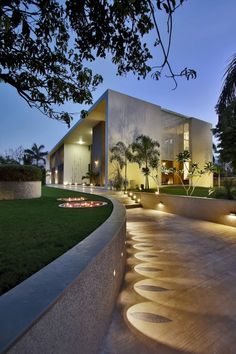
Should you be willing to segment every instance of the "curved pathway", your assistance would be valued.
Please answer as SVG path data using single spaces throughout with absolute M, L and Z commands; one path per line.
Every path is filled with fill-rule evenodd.
M 105 339 L 101 353 L 106 354 L 192 353 L 221 354 L 236 353 L 236 232 L 235 228 L 203 221 L 189 219 L 175 215 L 140 208 L 127 211 L 127 268 L 123 287 L 120 293 L 109 330 Z

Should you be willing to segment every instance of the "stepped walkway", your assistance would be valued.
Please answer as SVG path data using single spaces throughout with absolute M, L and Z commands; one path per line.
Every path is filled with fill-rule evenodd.
M 137 208 L 127 210 L 127 266 L 123 285 L 114 310 L 110 326 L 99 354 L 175 354 L 179 353 L 220 354 L 236 354 L 236 228 L 197 220 L 189 219 L 179 216 L 151 210 Z M 95 190 L 91 193 L 112 195 L 125 204 L 130 202 L 121 194 L 108 192 L 100 190 Z

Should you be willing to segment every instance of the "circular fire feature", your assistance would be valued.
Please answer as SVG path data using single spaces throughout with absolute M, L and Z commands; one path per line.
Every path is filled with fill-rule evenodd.
M 98 201 L 83 201 L 79 202 L 70 202 L 64 203 L 59 205 L 59 207 L 66 208 L 90 208 L 99 207 L 103 206 L 107 204 L 106 202 Z
M 69 197 L 65 198 L 57 198 L 58 201 L 71 202 L 78 202 L 87 200 L 87 198 L 83 197 Z

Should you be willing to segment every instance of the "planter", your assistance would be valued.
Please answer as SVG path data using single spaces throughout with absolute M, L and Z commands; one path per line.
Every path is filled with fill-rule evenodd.
M 21 199 L 25 199 L 40 198 L 41 196 L 41 181 L 29 181 L 25 182 L 13 181 L 0 181 L 0 200 L 8 200 Z
M 18 354 L 27 353 L 41 354 L 56 353 L 68 353 L 97 354 L 107 330 L 123 278 L 126 261 L 125 253 L 126 225 L 126 217 L 125 208 L 118 201 L 113 201 L 114 208 L 109 218 L 85 239 L 36 273 L 0 297 L 0 353 Z
M 236 201 L 229 200 L 215 199 L 196 197 L 181 196 L 165 194 L 159 194 L 159 195 L 148 193 L 141 193 L 141 203 L 143 207 L 169 213 L 177 214 L 182 216 L 204 220 L 236 227 Z

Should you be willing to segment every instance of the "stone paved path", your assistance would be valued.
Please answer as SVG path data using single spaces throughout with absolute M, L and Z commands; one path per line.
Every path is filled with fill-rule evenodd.
M 106 354 L 193 353 L 216 354 L 236 354 L 236 229 L 203 221 L 189 219 L 178 216 L 139 208 L 141 209 L 127 210 L 127 270 L 123 286 L 120 293 L 109 330 L 105 339 L 101 353 Z

